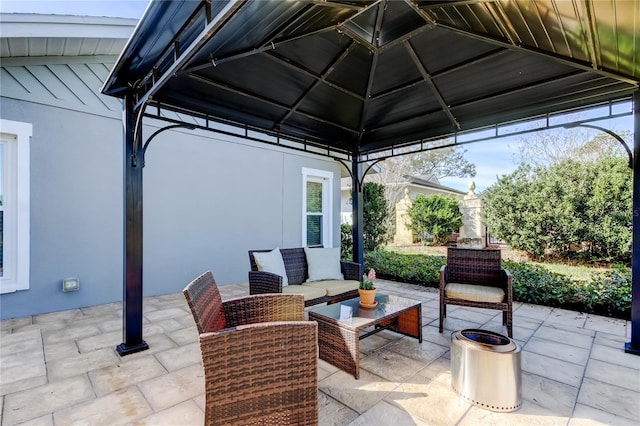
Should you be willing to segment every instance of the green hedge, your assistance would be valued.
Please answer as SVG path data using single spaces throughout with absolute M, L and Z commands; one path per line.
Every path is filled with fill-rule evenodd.
M 377 277 L 382 278 L 417 284 L 429 287 L 438 287 L 439 283 L 439 272 L 441 267 L 447 263 L 444 257 L 413 254 L 403 254 L 382 250 L 365 253 L 365 272 L 374 267 Z
M 543 267 L 522 262 L 505 261 L 502 266 L 511 272 L 513 280 L 514 301 L 555 307 L 625 319 L 630 319 L 631 307 L 631 268 L 616 265 L 611 271 L 593 273 L 589 281 L 578 281 L 557 273 L 552 272 Z M 365 253 L 365 271 L 374 268 L 378 277 L 398 281 L 412 283 L 428 287 L 439 288 L 439 273 L 441 266 L 446 264 L 446 257 L 414 254 L 404 254 L 381 250 Z

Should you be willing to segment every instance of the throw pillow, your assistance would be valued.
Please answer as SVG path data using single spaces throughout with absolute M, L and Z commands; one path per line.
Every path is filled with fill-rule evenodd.
M 288 286 L 288 279 L 283 259 L 279 248 L 276 248 L 269 252 L 255 252 L 253 253 L 258 269 L 258 270 L 276 274 L 282 277 L 282 286 Z
M 341 273 L 340 256 L 340 248 L 312 248 L 304 247 L 308 266 L 308 282 L 323 280 L 343 280 L 345 276 Z

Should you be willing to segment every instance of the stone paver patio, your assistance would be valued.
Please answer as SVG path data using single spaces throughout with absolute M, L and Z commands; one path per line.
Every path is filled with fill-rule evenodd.
M 564 310 L 516 303 L 514 314 L 514 337 L 522 346 L 522 407 L 513 413 L 495 413 L 475 407 L 465 402 L 452 391 L 449 352 L 451 331 L 466 328 L 482 328 L 506 334 L 500 322 L 501 312 L 449 306 L 444 335 L 438 333 L 438 291 L 407 284 L 377 280 L 378 290 L 423 301 L 423 343 L 385 331 L 361 341 L 361 379 L 357 379 L 320 360 L 319 373 L 319 420 L 322 425 L 464 425 L 493 424 L 592 425 L 596 424 L 637 425 L 640 418 L 640 357 L 624 353 L 624 343 L 629 340 L 630 322 Z M 203 424 L 204 383 L 196 328 L 183 294 L 177 293 L 144 299 L 144 336 L 150 350 L 120 358 L 114 349 L 122 340 L 122 306 L 117 303 L 2 321 L 0 339 L 0 401 L 1 425 L 59 425 L 79 424 L 96 425 L 136 424 L 159 425 Z M 248 294 L 247 283 L 220 287 L 224 299 Z

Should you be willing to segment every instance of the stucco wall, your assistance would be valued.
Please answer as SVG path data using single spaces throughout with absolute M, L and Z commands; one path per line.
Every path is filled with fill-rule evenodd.
M 188 281 L 207 269 L 211 269 L 220 285 L 247 281 L 249 266 L 247 250 L 255 248 L 289 247 L 301 245 L 302 213 L 302 166 L 334 172 L 334 246 L 339 245 L 340 166 L 337 162 L 309 154 L 270 148 L 256 143 L 226 141 L 207 132 L 169 131 L 156 137 L 148 149 L 144 176 L 144 296 L 180 292 Z M 1 319 L 87 306 L 122 300 L 123 250 L 123 188 L 122 129 L 119 117 L 112 118 L 6 98 L 2 98 L 2 119 L 32 123 L 31 158 L 31 223 L 30 290 L 0 295 Z M 61 292 L 61 280 L 66 277 L 79 277 L 81 291 L 69 293 Z M 144 134 L 148 137 L 156 128 L 146 127 Z

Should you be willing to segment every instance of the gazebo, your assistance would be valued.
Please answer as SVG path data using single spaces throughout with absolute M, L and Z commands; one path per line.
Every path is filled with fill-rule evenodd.
M 124 100 L 125 192 L 124 215 L 124 342 L 117 347 L 122 356 L 148 348 L 142 336 L 142 178 L 145 150 L 158 131 L 143 141 L 142 126 L 144 118 L 165 121 L 166 129 L 184 127 L 229 133 L 262 142 L 331 157 L 345 165 L 353 181 L 354 260 L 363 263 L 362 212 L 362 180 L 371 164 L 407 151 L 438 149 L 432 142 L 447 139 L 453 144 L 478 142 L 488 137 L 473 136 L 479 130 L 492 130 L 492 138 L 515 134 L 505 129 L 525 120 L 543 119 L 537 129 L 560 127 L 553 119 L 555 115 L 601 105 L 607 112 L 572 125 L 593 126 L 586 122 L 633 113 L 635 130 L 633 148 L 617 137 L 626 146 L 634 172 L 632 277 L 632 333 L 625 351 L 640 355 L 640 162 L 636 156 L 640 149 L 640 2 L 621 0 L 466 0 L 454 1 L 414 0 L 216 0 L 152 0 L 104 85 L 101 92 Z M 168 111 L 193 118 L 198 124 L 170 118 Z M 619 112 L 615 105 L 631 101 L 634 111 Z

